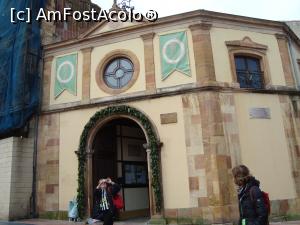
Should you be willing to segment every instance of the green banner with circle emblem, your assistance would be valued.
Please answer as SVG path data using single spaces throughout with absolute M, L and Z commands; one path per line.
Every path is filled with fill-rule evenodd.
M 54 94 L 56 99 L 64 90 L 66 90 L 70 93 L 76 96 L 77 88 L 76 89 L 77 77 L 77 54 L 73 54 L 65 56 L 56 58 L 56 70 Z
M 164 80 L 171 74 L 176 70 L 188 76 L 191 76 L 188 47 L 187 36 L 186 32 L 176 32 L 178 33 L 173 33 L 165 35 L 161 35 L 160 38 L 160 54 L 161 58 L 162 76 L 162 80 Z

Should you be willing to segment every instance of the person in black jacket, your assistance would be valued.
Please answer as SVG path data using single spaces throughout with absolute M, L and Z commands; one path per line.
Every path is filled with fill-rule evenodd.
M 104 221 L 103 225 L 113 225 L 113 219 L 115 212 L 115 207 L 113 203 L 113 198 L 120 190 L 120 186 L 116 183 L 115 183 L 109 178 L 105 179 L 100 179 L 97 187 L 94 193 L 94 205 L 92 218 L 94 219 L 94 222 L 99 220 Z
M 259 187 L 261 183 L 253 177 L 250 173 L 249 169 L 243 165 L 239 165 L 232 169 L 232 171 L 235 183 L 238 187 L 238 192 L 239 206 L 240 216 L 239 225 L 269 225 L 268 218 L 268 213 L 267 208 L 264 202 L 263 195 Z

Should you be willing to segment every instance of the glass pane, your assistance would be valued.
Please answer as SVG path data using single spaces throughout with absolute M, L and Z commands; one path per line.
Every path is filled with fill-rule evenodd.
M 244 57 L 237 57 L 239 56 L 235 57 L 235 61 L 236 69 L 239 70 L 246 70 L 246 66 Z
M 257 88 L 258 89 L 263 88 L 262 74 L 258 73 L 252 73 L 252 86 L 253 88 Z
M 124 58 L 124 59 L 121 60 L 121 67 L 122 67 L 126 70 L 132 70 L 133 68 L 133 67 L 130 61 L 129 60 Z
M 240 87 L 242 88 L 246 88 L 250 87 L 248 85 L 249 83 L 247 79 L 247 73 L 243 72 L 237 72 L 238 82 L 240 83 Z
M 248 70 L 251 71 L 256 71 L 254 72 L 260 71 L 260 69 L 259 60 L 254 58 L 247 58 Z
M 125 86 L 129 83 L 132 78 L 133 75 L 133 70 L 134 70 L 132 62 L 129 59 L 122 57 L 113 60 L 109 62 L 105 70 L 104 75 L 104 80 L 107 85 L 111 88 L 117 89 L 121 88 Z M 128 71 L 132 71 L 132 72 L 126 72 Z
M 120 79 L 121 85 L 120 83 L 121 87 L 127 86 L 126 85 L 128 84 L 132 77 L 133 73 L 129 72 L 130 73 L 125 73 L 125 75 Z
M 110 63 L 107 67 L 105 71 L 105 74 L 110 73 L 114 73 L 114 72 L 116 69 L 118 65 L 118 61 L 117 63 L 118 60 L 114 60 L 114 61 Z
M 109 77 L 105 76 L 104 78 L 107 85 L 112 88 L 118 88 L 118 84 L 117 79 L 116 79 L 113 77 Z

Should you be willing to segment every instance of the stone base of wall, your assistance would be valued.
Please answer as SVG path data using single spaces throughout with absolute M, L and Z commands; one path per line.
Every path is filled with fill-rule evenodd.
M 274 216 L 289 216 L 296 215 L 300 216 L 300 198 L 295 198 L 297 199 L 293 199 L 279 200 L 271 201 L 271 217 Z
M 59 114 L 54 114 L 50 115 L 45 115 L 40 117 L 39 124 L 39 136 L 38 140 L 37 161 L 37 191 L 36 195 L 37 199 L 37 212 L 39 215 L 44 214 L 47 212 L 55 212 L 59 211 L 59 134 L 60 136 L 59 127 Z
M 13 137 L 0 140 L 0 191 L 1 195 L 0 202 L 0 220 L 10 220 L 24 218 L 28 217 L 30 215 L 30 211 L 32 192 L 33 168 L 33 157 L 34 147 L 33 128 L 31 127 L 28 138 L 23 138 Z
M 170 209 L 165 209 L 165 216 L 167 220 L 168 224 L 218 224 L 237 223 L 239 216 L 238 205 L 228 205 L 226 206 L 218 206 L 200 207 L 192 208 Z
M 68 220 L 68 212 L 66 211 L 49 211 L 47 212 L 41 213 L 39 214 L 39 218 L 43 219 L 60 220 Z
M 167 224 L 230 224 L 237 224 L 239 217 L 239 212 L 238 205 L 229 205 L 231 206 L 207 207 L 190 208 L 172 209 L 165 209 L 165 217 L 167 221 Z M 277 200 L 271 202 L 271 210 L 270 221 L 274 221 L 279 220 L 279 221 L 286 220 L 291 220 L 300 219 L 300 200 L 298 197 L 297 199 Z

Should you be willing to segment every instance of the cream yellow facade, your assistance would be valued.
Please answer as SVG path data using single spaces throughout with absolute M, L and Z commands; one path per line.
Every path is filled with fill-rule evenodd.
M 50 177 L 39 176 L 37 181 L 38 193 L 38 206 L 40 214 L 51 211 L 67 211 L 69 202 L 77 195 L 79 161 L 74 151 L 78 151 L 81 135 L 89 121 L 95 114 L 107 108 L 124 105 L 135 108 L 149 119 L 160 143 L 159 155 L 163 206 L 162 211 L 154 213 L 154 206 L 150 205 L 151 216 L 158 214 L 165 218 L 175 219 L 182 218 L 201 218 L 210 223 L 223 223 L 235 221 L 238 213 L 236 194 L 230 169 L 237 164 L 246 164 L 254 176 L 260 180 L 262 189 L 270 194 L 274 215 L 294 213 L 300 208 L 300 146 L 300 129 L 299 124 L 300 96 L 294 76 L 295 66 L 287 64 L 290 59 L 288 43 L 285 38 L 293 34 L 288 33 L 283 23 L 234 16 L 204 11 L 199 11 L 162 19 L 154 25 L 140 24 L 130 24 L 116 25 L 103 23 L 96 26 L 77 40 L 45 46 L 45 57 L 53 57 L 50 68 L 44 68 L 44 72 L 51 69 L 50 84 L 45 83 L 44 94 L 50 93 L 49 105 L 43 105 L 39 132 L 47 137 L 40 138 L 38 151 L 40 155 L 38 166 L 42 174 L 50 165 L 57 163 Z M 265 52 L 266 63 L 270 80 L 269 86 L 261 89 L 244 89 L 235 84 L 231 58 L 226 42 L 237 43 L 245 49 L 258 49 Z M 129 52 L 137 58 L 139 67 L 137 78 L 130 87 L 118 94 L 107 92 L 99 84 L 99 68 L 108 55 L 114 52 Z M 187 36 L 189 66 L 191 71 L 191 77 L 175 70 L 168 78 L 163 80 L 160 50 L 160 35 L 175 33 L 185 31 Z M 56 68 L 56 58 L 78 52 L 77 95 L 73 95 L 65 91 L 55 99 L 54 95 Z M 250 110 L 265 108 L 270 112 L 270 117 L 250 119 Z M 56 160 L 47 161 L 47 149 L 55 149 Z M 84 65 L 83 49 L 91 48 L 90 59 Z M 299 39 L 292 38 L 296 51 L 296 58 L 300 58 Z M 134 197 L 134 191 L 140 194 L 146 190 L 132 189 L 129 195 Z M 149 197 L 155 200 L 152 188 L 149 185 Z M 83 99 L 83 92 L 89 92 L 88 100 Z M 96 130 L 91 129 L 88 134 L 88 140 Z M 141 126 L 139 122 L 127 115 L 131 119 Z M 87 144 L 86 151 L 91 154 Z M 84 175 L 87 183 L 88 173 Z M 145 132 L 145 139 L 150 139 Z M 90 74 L 82 73 L 90 70 Z M 148 158 L 147 164 L 152 164 Z M 289 85 L 294 81 L 294 86 Z M 289 207 L 285 207 L 286 201 Z
M 190 207 L 188 192 L 189 192 L 187 176 L 188 176 L 187 167 L 187 159 L 185 153 L 185 139 L 183 115 L 180 95 L 163 99 L 151 100 L 131 103 L 130 105 L 142 111 L 151 118 L 159 131 L 160 139 L 164 140 L 161 154 L 163 185 L 166 191 L 164 195 L 164 203 L 167 208 L 186 208 Z M 75 152 L 78 148 L 80 136 L 86 123 L 96 112 L 102 110 L 101 106 L 84 110 L 68 112 L 60 114 L 60 135 L 59 158 L 64 160 L 60 160 L 59 169 L 59 177 L 61 185 L 59 187 L 59 210 L 66 211 L 70 200 L 76 196 L 77 184 L 77 173 L 78 161 Z M 176 112 L 178 117 L 178 123 L 174 124 L 164 125 L 160 124 L 160 114 Z M 177 190 L 182 190 L 179 194 Z M 156 109 L 160 109 L 159 113 Z
M 252 168 L 252 173 L 261 181 L 263 190 L 268 190 L 271 200 L 282 199 L 291 199 L 296 197 L 296 191 L 291 172 L 292 168 L 291 161 L 289 153 L 287 140 L 281 137 L 285 137 L 284 130 L 283 119 L 278 96 L 268 95 L 263 96 L 254 94 L 250 95 L 246 94 L 237 94 L 235 96 L 241 144 L 241 158 L 242 163 Z M 270 109 L 271 119 L 251 119 L 249 114 L 250 108 L 266 108 Z M 263 156 L 264 160 L 260 160 L 261 156 Z

